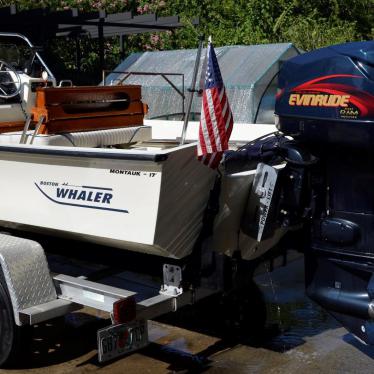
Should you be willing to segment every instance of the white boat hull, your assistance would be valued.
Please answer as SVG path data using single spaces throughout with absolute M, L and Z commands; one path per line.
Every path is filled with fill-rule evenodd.
M 98 149 L 89 150 L 82 148 L 19 146 L 0 147 L 0 169 L 3 176 L 0 181 L 0 222 L 2 226 L 54 234 L 151 254 L 176 258 L 181 258 L 191 253 L 194 244 L 202 226 L 202 217 L 214 179 L 215 173 L 195 159 L 195 145 L 191 144 L 162 151 L 138 151 Z

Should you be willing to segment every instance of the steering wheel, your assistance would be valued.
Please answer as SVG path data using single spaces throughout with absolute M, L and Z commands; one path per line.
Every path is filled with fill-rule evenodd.
M 8 99 L 12 98 L 16 96 L 20 93 L 21 89 L 21 80 L 20 76 L 14 68 L 9 64 L 2 60 L 0 60 L 0 98 L 4 99 Z

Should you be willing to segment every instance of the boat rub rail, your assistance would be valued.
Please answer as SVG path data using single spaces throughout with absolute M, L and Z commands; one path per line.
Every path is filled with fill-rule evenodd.
M 142 153 L 138 154 L 134 153 L 125 153 L 103 152 L 88 151 L 74 150 L 52 149 L 48 149 L 38 148 L 4 146 L 0 146 L 0 152 L 22 153 L 31 154 L 54 155 L 59 156 L 82 157 L 88 158 L 111 159 L 129 160 L 142 161 L 146 161 L 159 162 L 166 161 L 169 155 L 164 153 L 156 154 L 148 154 Z

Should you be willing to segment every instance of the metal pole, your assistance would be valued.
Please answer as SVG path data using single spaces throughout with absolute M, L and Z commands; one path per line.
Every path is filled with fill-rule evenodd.
M 81 71 L 81 61 L 82 57 L 81 48 L 80 44 L 79 35 L 75 35 L 75 39 L 76 53 L 76 64 L 78 73 L 82 72 Z
M 189 117 L 191 110 L 192 103 L 195 90 L 197 76 L 201 55 L 203 44 L 204 39 L 204 35 L 200 35 L 199 38 L 199 44 L 196 58 L 195 63 L 192 80 L 189 99 L 188 98 L 187 110 L 185 114 L 183 127 L 180 145 L 183 145 L 185 142 L 186 135 Z
M 182 76 L 182 94 L 183 92 L 182 101 L 182 119 L 186 118 L 185 117 L 185 99 L 184 90 L 185 92 L 184 87 L 185 87 L 184 80 L 184 73 Z
M 105 68 L 104 49 L 104 18 L 100 18 L 99 20 L 98 31 L 99 52 L 99 62 L 100 66 L 99 71 L 103 71 Z M 104 84 L 105 86 L 105 81 Z
M 125 35 L 121 34 L 120 37 L 120 57 L 122 60 L 126 57 L 125 54 L 126 54 L 125 47 Z

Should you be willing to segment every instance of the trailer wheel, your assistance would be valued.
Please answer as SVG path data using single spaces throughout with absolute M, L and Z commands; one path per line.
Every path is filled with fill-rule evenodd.
M 0 271 L 0 365 L 1 367 L 13 365 L 22 352 L 23 359 L 28 351 L 28 348 L 31 338 L 31 327 L 27 326 L 21 327 L 16 325 L 14 320 L 12 304 L 8 292 L 5 280 L 1 270 Z

